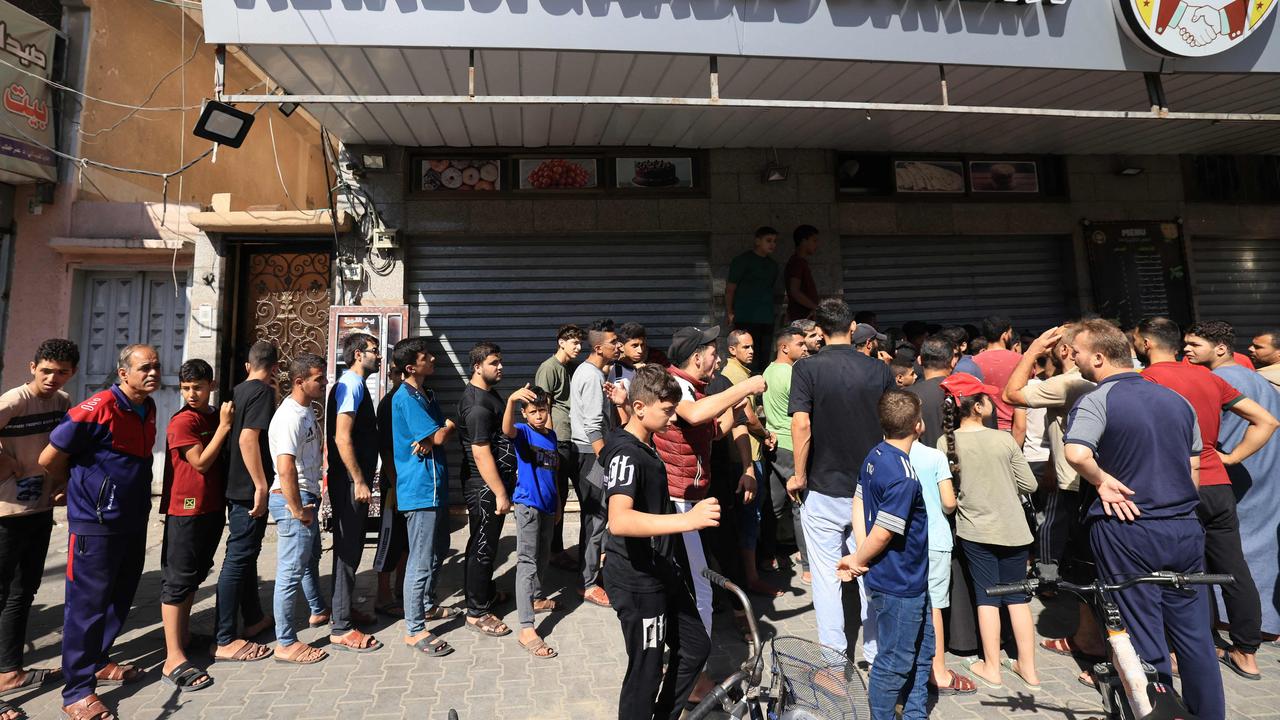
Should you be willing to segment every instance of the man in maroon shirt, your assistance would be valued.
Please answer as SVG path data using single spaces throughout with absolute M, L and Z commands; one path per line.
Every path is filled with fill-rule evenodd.
M 1200 502 L 1197 511 L 1205 530 L 1205 568 L 1208 573 L 1228 573 L 1234 576 L 1235 583 L 1221 586 L 1229 622 L 1232 645 L 1220 655 L 1221 662 L 1238 675 L 1251 680 L 1261 680 L 1255 656 L 1261 641 L 1261 607 L 1259 594 L 1242 551 L 1235 497 L 1225 465 L 1238 463 L 1261 448 L 1274 432 L 1277 421 L 1256 402 L 1247 398 L 1224 380 L 1202 366 L 1179 363 L 1175 354 L 1183 344 L 1183 336 L 1177 324 L 1165 317 L 1143 319 L 1134 330 L 1134 345 L 1139 358 L 1149 366 L 1142 373 L 1147 379 L 1176 391 L 1190 403 L 1195 411 L 1203 445 L 1199 473 Z M 1238 446 L 1229 454 L 1220 453 L 1216 448 L 1223 411 L 1234 413 L 1250 424 Z
M 787 296 L 787 322 L 813 317 L 819 300 L 816 286 L 808 260 L 817 250 L 819 242 L 819 231 L 812 225 L 800 225 L 794 231 L 795 251 L 787 263 L 784 274 Z
M 987 346 L 972 358 L 980 369 L 985 383 L 1001 389 L 1005 386 L 1021 359 L 1021 355 L 1010 348 L 1018 338 L 1008 317 L 992 315 L 983 319 L 981 323 L 981 334 L 987 341 Z M 997 429 L 1013 432 L 1016 443 L 1020 448 L 1025 438 L 1025 426 L 1019 432 L 1014 426 L 1015 408 L 998 396 L 992 396 L 996 409 Z

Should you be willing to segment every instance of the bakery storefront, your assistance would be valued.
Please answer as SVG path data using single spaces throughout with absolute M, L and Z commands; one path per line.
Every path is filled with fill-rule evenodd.
M 232 103 L 301 102 L 344 144 L 343 175 L 364 199 L 337 198 L 359 217 L 369 271 L 401 276 L 413 328 L 438 339 L 459 376 L 470 344 L 483 337 L 504 345 L 509 377 L 526 379 L 553 348 L 556 325 L 603 316 L 647 322 L 660 345 L 671 327 L 721 318 L 724 270 L 761 224 L 784 231 L 776 259 L 786 262 L 790 229 L 804 222 L 821 228 L 824 243 L 813 263 L 821 294 L 839 294 L 892 326 L 910 318 L 950 324 L 1001 311 L 1029 331 L 1092 308 L 1126 319 L 1161 311 L 1184 319 L 1217 313 L 1252 324 L 1255 300 L 1276 288 L 1280 184 L 1267 179 L 1266 157 L 1280 153 L 1276 0 L 1195 2 L 1123 0 L 1020 2 L 976 0 L 781 0 L 747 5 L 698 0 L 674 6 L 637 2 L 462 3 L 448 11 L 427 5 L 249 0 L 203 8 L 207 41 L 236 46 L 276 80 L 269 93 L 225 97 Z M 1249 178 L 1235 191 L 1220 179 L 1234 175 Z

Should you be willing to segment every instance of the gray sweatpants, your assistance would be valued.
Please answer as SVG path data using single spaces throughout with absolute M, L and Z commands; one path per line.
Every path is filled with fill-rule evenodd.
M 554 526 L 554 515 L 543 513 L 535 508 L 521 504 L 514 504 L 516 525 L 517 557 L 515 587 L 518 617 L 521 627 L 533 628 L 535 620 L 534 601 L 545 597 L 541 584 L 541 576 L 546 566 L 549 555 Z

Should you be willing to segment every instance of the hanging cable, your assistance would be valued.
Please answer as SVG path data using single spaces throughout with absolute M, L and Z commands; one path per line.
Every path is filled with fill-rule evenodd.
M 90 132 L 80 131 L 81 138 L 93 138 L 113 130 L 145 109 L 147 105 L 167 79 L 193 61 L 198 53 L 200 46 L 200 41 L 204 36 L 203 31 L 198 37 L 193 47 L 192 53 L 176 67 L 163 74 L 138 107 L 131 110 L 110 126 Z M 181 101 L 185 106 L 185 92 Z M 182 16 L 185 20 L 185 12 Z
M 111 106 L 142 112 L 176 112 L 200 109 L 203 105 L 181 106 L 145 107 L 137 105 L 112 101 L 97 97 L 46 78 L 39 74 L 25 69 L 0 58 L 0 65 L 8 67 L 57 89 L 67 92 L 86 99 Z M 259 83 L 253 87 L 260 87 L 266 83 Z
M 268 112 L 268 127 L 276 173 L 282 189 L 286 197 L 296 210 L 301 211 L 302 209 L 291 196 L 291 195 L 283 177 L 278 155 L 272 120 L 272 114 Z

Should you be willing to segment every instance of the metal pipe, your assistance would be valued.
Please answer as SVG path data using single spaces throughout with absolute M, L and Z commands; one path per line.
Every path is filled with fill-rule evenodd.
M 718 70 L 718 57 L 713 54 L 710 58 L 709 71 L 710 97 L 713 102 L 717 102 L 720 100 Z
M 938 68 L 940 77 L 941 97 L 943 106 L 949 106 L 949 96 L 945 65 L 939 64 Z
M 784 100 L 741 98 L 657 97 L 637 96 L 550 96 L 486 95 L 480 96 L 444 95 L 260 95 L 239 94 L 226 96 L 223 101 L 231 103 L 368 104 L 511 105 L 598 105 L 720 107 L 757 109 L 797 109 L 907 112 L 1077 118 L 1082 119 L 1164 119 L 1190 121 L 1253 122 L 1280 122 L 1280 113 L 1242 113 L 1121 111 L 1010 107 L 850 101 Z

